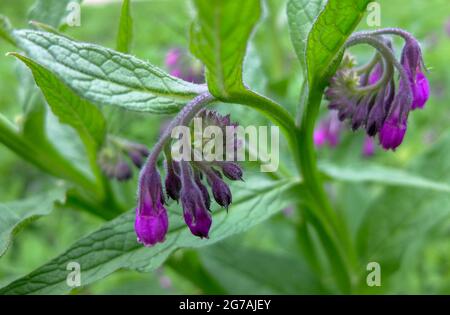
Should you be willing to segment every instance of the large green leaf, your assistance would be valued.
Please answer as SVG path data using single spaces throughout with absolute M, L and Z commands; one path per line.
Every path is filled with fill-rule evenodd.
M 50 33 L 28 30 L 17 30 L 12 33 L 18 46 L 26 52 L 28 56 L 53 73 L 69 87 L 82 97 L 96 104 L 103 104 L 122 107 L 130 110 L 143 111 L 161 114 L 176 112 L 186 103 L 198 94 L 203 92 L 207 89 L 202 86 L 193 84 L 171 76 L 154 66 L 137 58 L 114 51 L 97 45 L 73 41 L 65 37 Z
M 42 91 L 48 103 L 55 115 L 59 118 L 61 122 L 69 125 L 76 129 L 87 148 L 90 153 L 94 155 L 96 150 L 100 147 L 104 139 L 106 130 L 106 123 L 102 114 L 99 109 L 87 101 L 82 99 L 66 86 L 52 73 L 37 63 L 30 59 L 19 54 L 13 53 L 13 55 L 26 64 L 31 70 L 37 84 Z
M 123 0 L 123 1 L 119 23 L 119 28 L 117 38 L 116 50 L 125 53 L 129 53 L 133 35 L 133 21 L 131 16 L 130 7 L 130 0 Z
M 248 40 L 253 29 L 260 16 L 260 0 L 247 0 L 243 1 L 227 0 L 195 0 L 194 3 L 197 10 L 197 18 L 191 29 L 191 51 L 206 65 L 206 76 L 210 92 L 219 99 L 229 100 L 235 94 L 245 90 L 242 77 L 243 69 L 243 63 L 246 52 L 247 44 Z
M 450 195 L 446 192 L 438 192 L 416 188 L 399 188 L 389 188 L 376 199 L 368 210 L 359 231 L 358 242 L 359 248 L 363 262 L 375 261 L 381 264 L 383 278 L 388 282 L 390 273 L 398 269 L 402 262 L 402 258 L 406 250 L 418 244 L 423 240 L 433 227 L 450 217 Z M 450 134 L 448 134 L 430 150 L 418 158 L 409 169 L 413 172 L 420 174 L 425 177 L 440 182 L 450 182 L 450 161 L 447 156 L 450 149 Z
M 188 229 L 182 221 L 181 209 L 175 204 L 169 215 L 170 227 L 164 243 L 148 248 L 137 243 L 133 225 L 135 215 L 133 210 L 107 223 L 103 227 L 77 242 L 64 253 L 47 264 L 0 290 L 0 294 L 45 294 L 70 292 L 71 288 L 66 285 L 66 278 L 68 274 L 66 267 L 69 262 L 78 262 L 81 267 L 81 277 L 82 285 L 86 285 L 100 279 L 121 268 L 137 269 L 143 271 L 149 271 L 158 267 L 176 249 L 186 247 L 199 247 L 208 245 L 234 234 L 242 232 L 259 223 L 290 204 L 294 198 L 298 198 L 300 186 L 294 182 L 285 180 L 274 182 L 255 178 L 245 183 L 236 183 L 233 190 L 236 194 L 235 201 L 231 206 L 228 213 L 222 209 L 216 209 L 213 213 L 213 224 L 209 239 L 199 239 L 191 235 Z M 292 192 L 295 187 L 297 196 Z
M 326 4 L 327 0 L 290 0 L 287 5 L 287 14 L 291 39 L 298 58 L 302 66 L 302 70 L 306 72 L 306 53 L 308 36 L 320 12 Z
M 56 202 L 64 203 L 66 190 L 64 187 L 56 187 L 55 189 L 21 200 L 5 203 L 0 203 L 0 257 L 4 254 L 10 245 L 12 238 L 23 226 L 42 216 L 48 215 L 53 209 Z
M 55 28 L 58 28 L 66 23 L 65 18 L 71 13 L 68 9 L 69 3 L 77 4 L 81 4 L 82 0 L 36 0 L 35 4 L 31 9 L 29 13 L 28 18 L 33 21 L 41 22 L 49 25 Z

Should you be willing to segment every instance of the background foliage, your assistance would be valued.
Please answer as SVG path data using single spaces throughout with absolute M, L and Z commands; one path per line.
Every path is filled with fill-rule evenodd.
M 125 214 L 105 224 L 102 218 L 110 205 L 101 205 L 100 217 L 78 209 L 80 204 L 66 202 L 72 187 L 40 171 L 0 144 L 0 256 L 0 288 L 19 278 L 5 293 L 77 293 L 86 294 L 109 293 L 139 294 L 208 293 L 333 293 L 337 290 L 329 273 L 310 269 L 297 233 L 304 219 L 290 209 L 293 198 L 276 198 L 285 190 L 288 197 L 302 192 L 297 180 L 260 181 L 250 164 L 245 172 L 249 179 L 242 187 L 234 187 L 236 201 L 229 214 L 216 211 L 214 230 L 205 247 L 180 227 L 179 208 L 175 205 L 171 208 L 172 226 L 167 242 L 162 247 L 147 249 L 137 245 L 132 227 L 120 224 L 133 215 Z M 381 26 L 396 26 L 409 30 L 421 41 L 432 87 L 432 94 L 425 110 L 412 115 L 406 140 L 395 154 L 378 150 L 372 158 L 364 158 L 361 153 L 362 134 L 345 133 L 341 145 L 334 149 L 323 149 L 318 152 L 320 168 L 327 178 L 327 189 L 336 208 L 343 213 L 357 246 L 363 275 L 366 262 L 377 261 L 382 265 L 382 288 L 369 288 L 363 284 L 354 289 L 359 293 L 450 293 L 450 201 L 448 195 L 450 188 L 450 135 L 448 131 L 450 70 L 447 64 L 450 53 L 449 6 L 446 0 L 413 1 L 381 1 Z M 157 98 L 169 108 L 163 115 L 142 114 L 106 106 L 100 108 L 108 124 L 90 130 L 75 120 L 63 121 L 74 106 L 90 117 L 96 116 L 95 95 L 81 100 L 75 95 L 60 101 L 53 90 L 81 91 L 75 80 L 49 80 L 53 75 L 26 60 L 28 66 L 54 84 L 45 87 L 36 80 L 53 112 L 47 112 L 47 133 L 52 136 L 46 140 L 32 131 L 40 120 L 23 121 L 30 111 L 39 113 L 41 96 L 34 87 L 32 77 L 20 73 L 28 71 L 18 59 L 2 56 L 11 51 L 25 52 L 0 39 L 0 112 L 9 120 L 29 127 L 29 138 L 45 149 L 48 141 L 73 163 L 78 173 L 91 175 L 92 158 L 88 152 L 103 142 L 104 131 L 150 145 L 157 139 L 161 127 L 170 117 L 169 113 L 179 106 Z M 130 50 L 134 56 L 164 70 L 164 55 L 173 47 L 188 48 L 190 35 L 201 42 L 203 35 L 190 26 L 195 12 L 191 3 L 185 0 L 131 1 L 132 33 L 126 28 L 131 19 L 119 22 L 122 2 L 114 1 L 99 5 L 86 3 L 82 6 L 81 27 L 64 27 L 64 34 L 75 39 L 122 51 Z M 293 112 L 299 103 L 303 71 L 291 43 L 286 12 L 286 0 L 266 0 L 260 20 L 251 38 L 244 65 L 244 82 L 259 92 L 274 99 Z M 29 10 L 35 4 L 34 0 L 0 1 L 0 14 L 8 16 L 15 29 L 28 28 Z M 60 266 L 80 256 L 87 271 L 82 275 L 83 286 L 72 291 L 65 284 L 66 271 Z M 135 202 L 136 174 L 129 183 L 112 183 L 112 193 L 125 210 L 133 208 Z M 243 124 L 266 124 L 265 118 L 242 107 L 223 104 L 218 108 Z M 222 98 L 232 98 L 222 88 L 238 94 L 243 86 L 214 81 L 215 92 Z M 196 88 L 180 81 L 176 91 L 181 99 L 197 93 Z M 193 48 L 192 52 L 212 70 L 215 62 Z M 353 49 L 359 60 L 367 60 L 372 55 L 366 49 Z M 293 169 L 292 159 L 285 150 L 282 169 Z M 45 4 L 42 0 L 33 9 L 30 17 L 40 19 L 38 7 Z M 46 23 L 58 28 L 58 19 L 50 15 Z M 109 102 L 128 107 L 129 102 L 111 98 Z M 126 239 L 127 248 L 118 247 L 117 238 Z M 141 100 L 142 96 L 130 85 L 130 94 Z M 38 52 L 29 50 L 30 57 L 39 60 Z M 370 29 L 363 18 L 358 28 Z M 325 257 L 319 257 L 320 264 L 327 264 Z M 124 33 L 117 37 L 119 23 Z M 128 43 L 123 40 L 131 34 L 133 40 Z M 197 6 L 207 5 L 205 1 L 196 1 Z M 151 73 L 154 68 L 139 64 Z M 323 66 L 318 60 L 311 68 Z M 117 216 L 109 211 L 107 220 Z M 63 101 L 68 105 L 57 109 Z M 244 56 L 237 56 L 237 65 Z M 43 64 L 52 70 L 52 63 Z M 312 1 L 319 7 L 322 1 Z M 33 271 L 28 278 L 20 278 Z

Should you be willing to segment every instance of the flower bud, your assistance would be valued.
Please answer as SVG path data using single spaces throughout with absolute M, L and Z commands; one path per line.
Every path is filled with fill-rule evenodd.
M 124 181 L 130 179 L 132 176 L 132 172 L 130 167 L 127 163 L 123 161 L 119 161 L 115 166 L 114 175 L 115 178 L 120 181 Z
M 138 207 L 136 211 L 135 229 L 138 239 L 138 241 L 146 246 L 151 246 L 159 242 L 163 242 L 168 229 L 168 222 L 167 211 L 163 205 L 164 201 L 160 176 L 158 172 L 154 166 L 149 166 L 144 169 L 139 181 L 139 200 Z
M 192 234 L 198 236 L 202 238 L 208 238 L 209 231 L 212 223 L 211 215 L 206 207 L 203 195 L 199 188 L 192 183 L 187 187 L 183 186 L 181 193 L 181 201 L 183 209 L 184 219 L 190 230 Z
M 226 177 L 231 180 L 242 180 L 243 174 L 241 167 L 236 163 L 230 162 L 226 162 L 222 164 L 222 171 L 225 176 Z
M 179 200 L 181 187 L 181 182 L 180 178 L 175 169 L 175 166 L 177 162 L 171 161 L 166 161 L 166 165 L 167 173 L 165 181 L 165 186 L 167 194 L 171 199 L 175 200 Z

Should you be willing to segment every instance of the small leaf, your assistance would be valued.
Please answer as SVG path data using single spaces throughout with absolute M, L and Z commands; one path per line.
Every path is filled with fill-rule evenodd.
M 135 209 L 107 223 L 101 228 L 77 242 L 63 254 L 24 277 L 17 280 L 0 290 L 0 294 L 52 294 L 69 292 L 71 288 L 67 286 L 66 279 L 68 272 L 66 268 L 68 263 L 73 261 L 80 264 L 82 275 L 82 284 L 86 285 L 102 278 L 121 268 L 134 269 L 142 271 L 150 271 L 161 265 L 172 252 L 179 248 L 188 247 L 202 247 L 216 242 L 234 234 L 243 232 L 255 225 L 267 219 L 278 211 L 286 207 L 293 202 L 293 198 L 297 198 L 300 186 L 292 181 L 285 180 L 274 182 L 255 178 L 245 183 L 235 183 L 233 191 L 236 191 L 236 197 L 228 212 L 222 209 L 216 209 L 213 213 L 213 224 L 209 239 L 199 239 L 191 235 L 182 218 L 181 210 L 178 205 L 174 205 L 169 217 L 169 230 L 164 243 L 148 248 L 137 243 L 134 228 Z
M 26 64 L 31 70 L 37 84 L 42 91 L 46 99 L 54 114 L 59 118 L 61 122 L 69 125 L 76 129 L 91 155 L 94 156 L 96 151 L 102 144 L 106 133 L 106 123 L 102 114 L 96 107 L 87 101 L 82 99 L 66 86 L 52 73 L 34 61 L 17 53 L 10 53 Z
M 55 202 L 59 202 L 63 203 L 65 200 L 66 189 L 62 187 L 59 187 L 41 194 L 35 195 L 26 199 L 5 203 L 0 203 L 0 257 L 6 252 L 12 240 L 12 237 L 24 226 L 42 216 L 50 214 L 54 208 Z
M 187 82 L 169 75 L 155 66 L 131 56 L 120 53 L 97 45 L 73 41 L 65 37 L 50 33 L 27 30 L 15 30 L 13 34 L 19 47 L 25 51 L 30 58 L 34 60 L 57 76 L 66 85 L 79 95 L 95 104 L 103 104 L 120 107 L 131 110 L 150 112 L 160 114 L 173 113 L 177 111 L 190 100 L 197 95 L 206 91 L 205 87 Z
M 66 23 L 66 19 L 71 12 L 68 9 L 69 2 L 70 3 L 81 5 L 82 0 L 36 0 L 35 4 L 31 9 L 28 16 L 29 20 L 42 22 L 55 28 L 58 28 Z
M 260 0 L 247 0 L 243 1 L 227 0 L 212 1 L 208 0 L 195 0 L 194 3 L 197 10 L 197 18 L 191 29 L 191 42 L 190 46 L 192 53 L 200 59 L 206 65 L 206 76 L 210 92 L 216 97 L 220 99 L 229 100 L 236 94 L 245 90 L 242 77 L 243 69 L 243 63 L 246 52 L 247 44 L 252 31 L 261 14 Z
M 125 53 L 129 53 L 133 35 L 133 22 L 130 10 L 130 0 L 123 0 L 123 1 L 119 23 L 119 28 L 117 38 L 116 50 Z

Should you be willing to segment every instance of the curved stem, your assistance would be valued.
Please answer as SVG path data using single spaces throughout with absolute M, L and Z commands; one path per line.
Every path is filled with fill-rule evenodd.
M 366 35 L 364 31 L 353 35 L 349 38 L 345 45 L 347 49 L 348 48 L 360 44 L 367 44 L 373 47 L 378 50 L 380 54 L 396 68 L 400 75 L 401 79 L 405 82 L 409 82 L 408 75 L 403 67 L 400 63 L 396 58 L 391 50 L 380 40 L 374 36 Z M 407 90 L 407 102 L 411 105 L 413 98 L 413 92 L 411 86 L 407 83 L 405 86 Z
M 208 104 L 214 101 L 215 99 L 208 91 L 196 97 L 181 110 L 176 117 L 172 120 L 167 128 L 166 128 L 156 144 L 155 145 L 147 160 L 146 165 L 142 170 L 146 169 L 147 165 L 155 163 L 159 155 L 170 138 L 172 130 L 177 126 L 184 125 L 189 121 L 204 107 Z
M 375 91 L 379 89 L 392 79 L 393 74 L 394 70 L 392 64 L 388 64 L 385 62 L 383 62 L 383 68 L 382 77 L 376 82 L 372 84 L 360 87 L 355 88 L 356 92 L 363 94 L 365 94 L 369 92 Z
M 402 29 L 396 28 L 383 28 L 383 29 L 371 31 L 364 31 L 356 32 L 352 35 L 357 36 L 362 36 L 381 35 L 397 35 L 401 37 L 405 40 L 409 40 L 413 38 L 412 34 Z

